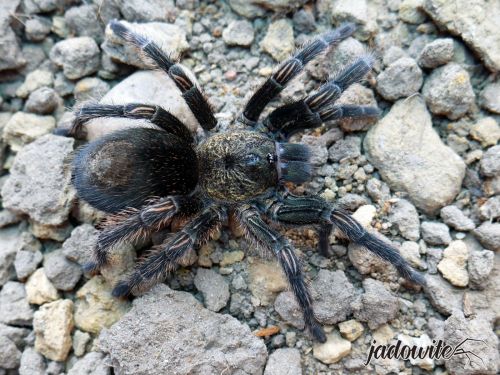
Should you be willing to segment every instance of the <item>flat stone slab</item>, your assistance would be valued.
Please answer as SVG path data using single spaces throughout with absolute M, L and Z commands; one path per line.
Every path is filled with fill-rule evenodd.
M 460 190 L 465 173 L 465 165 L 462 159 L 450 148 L 443 143 L 436 132 L 432 127 L 431 117 L 422 98 L 415 96 L 397 102 L 386 116 L 379 121 L 367 134 L 364 144 L 369 160 L 380 172 L 383 178 L 393 190 L 407 192 L 412 203 L 427 214 L 433 215 L 441 208 L 451 203 Z
M 100 348 L 105 352 L 110 354 L 112 364 L 115 368 L 115 374 L 153 375 L 174 374 L 262 374 L 267 358 L 267 351 L 264 342 L 251 333 L 249 327 L 227 314 L 218 314 L 205 309 L 191 294 L 172 290 L 165 285 L 158 285 L 147 294 L 134 300 L 132 309 L 118 322 L 108 329 L 103 330 L 99 338 Z

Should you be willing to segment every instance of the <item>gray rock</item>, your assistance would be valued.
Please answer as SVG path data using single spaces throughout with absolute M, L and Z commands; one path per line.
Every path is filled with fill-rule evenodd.
M 361 155 L 361 141 L 360 137 L 356 136 L 346 136 L 345 138 L 338 141 L 331 146 L 328 151 L 330 159 L 335 162 L 338 162 L 345 159 L 353 159 Z
M 92 252 L 96 244 L 99 231 L 89 224 L 82 224 L 74 229 L 71 233 L 71 236 L 62 244 L 62 251 L 65 257 L 72 261 L 82 265 L 91 260 Z
M 469 282 L 471 286 L 477 289 L 483 289 L 488 278 L 493 268 L 494 264 L 494 259 L 495 255 L 493 251 L 487 250 L 481 251 L 472 251 L 469 257 L 468 262 Z
M 260 45 L 263 50 L 270 55 L 277 61 L 281 61 L 287 58 L 295 48 L 294 41 L 294 37 L 292 24 L 286 19 L 281 19 L 276 21 L 275 21 L 270 24 L 265 36 Z
M 45 273 L 47 277 L 58 290 L 69 291 L 73 289 L 80 279 L 82 275 L 82 270 L 79 265 L 67 259 L 63 254 L 63 250 L 57 250 L 46 255 L 44 262 Z
M 28 215 L 32 219 L 42 224 L 51 225 L 59 225 L 65 222 L 71 209 L 74 193 L 72 189 L 70 172 L 63 164 L 73 151 L 73 139 L 50 135 L 46 135 L 26 146 L 19 152 L 10 170 L 10 175 L 2 188 L 3 206 L 16 212 Z
M 477 228 L 473 232 L 474 235 L 484 247 L 490 250 L 499 251 L 500 249 L 500 223 L 496 223 L 484 222 Z
M 419 91 L 423 81 L 422 72 L 414 59 L 407 57 L 403 57 L 390 64 L 383 72 L 378 75 L 377 80 L 377 90 L 386 100 L 393 101 L 403 97 L 407 97 Z
M 449 38 L 441 38 L 433 41 L 425 46 L 420 53 L 418 60 L 418 64 L 423 68 L 435 68 L 442 65 L 446 64 L 453 59 L 454 51 L 454 46 L 453 39 Z
M 80 359 L 71 367 L 67 373 L 67 375 L 86 375 L 90 374 L 95 375 L 107 375 L 111 374 L 111 367 L 107 364 L 103 354 L 98 352 L 90 352 Z
M 49 114 L 53 112 L 59 104 L 63 105 L 61 99 L 58 95 L 54 89 L 46 87 L 41 87 L 30 94 L 27 101 L 25 105 L 25 111 L 40 114 Z
M 10 14 L 14 12 L 17 6 L 16 1 L 12 1 L 0 6 L 0 71 L 7 70 L 18 69 L 27 63 L 23 55 L 21 49 L 15 34 L 10 26 Z
M 154 0 L 145 2 L 140 0 L 118 0 L 117 4 L 121 12 L 126 20 L 131 21 L 147 22 L 154 21 L 166 21 L 170 19 L 175 19 L 176 11 L 173 0 Z
M 22 45 L 22 52 L 24 56 L 29 56 L 29 59 L 23 69 L 23 72 L 32 72 L 36 70 L 41 66 L 44 66 L 44 70 L 48 68 L 49 61 L 47 58 L 47 56 L 42 44 L 29 44 L 27 43 Z
M 222 36 L 225 43 L 230 46 L 239 46 L 250 47 L 254 39 L 254 32 L 252 24 L 248 21 L 244 20 L 237 20 L 232 22 L 222 31 Z
M 493 177 L 499 175 L 500 175 L 500 145 L 494 146 L 490 148 L 484 153 L 482 158 L 480 162 L 480 167 L 482 174 L 489 177 Z
M 442 208 L 440 212 L 440 215 L 444 222 L 444 223 L 458 231 L 467 231 L 474 230 L 475 226 L 474 222 L 463 213 L 458 207 L 454 205 L 450 205 Z
M 18 97 L 22 98 L 26 98 L 32 92 L 39 88 L 46 86 L 51 86 L 53 83 L 53 73 L 47 70 L 40 68 L 32 71 L 27 75 L 22 85 L 18 87 L 15 93 Z
M 43 256 L 41 252 L 42 246 L 40 242 L 29 232 L 23 232 L 16 242 L 16 253 L 14 263 L 16 273 L 19 280 L 23 280 L 27 278 L 36 270 L 43 259 Z
M 232 10 L 236 13 L 240 15 L 250 19 L 263 16 L 267 11 L 259 6 L 254 4 L 254 2 L 250 2 L 246 0 L 229 0 L 229 4 Z
M 25 30 L 26 38 L 30 41 L 39 42 L 44 40 L 46 36 L 50 33 L 52 24 L 49 18 L 42 17 L 37 17 L 26 20 L 25 25 Z
M 452 286 L 439 275 L 427 275 L 426 280 L 427 284 L 424 290 L 434 308 L 445 316 L 451 315 L 454 310 L 462 308 L 463 292 L 457 288 Z
M 475 101 L 475 95 L 473 91 L 468 72 L 456 63 L 452 62 L 434 70 L 426 80 L 422 90 L 423 95 L 432 113 L 438 115 L 444 115 L 454 121 L 467 113 Z
M 455 346 L 462 344 L 461 348 L 466 352 L 470 351 L 479 357 L 462 354 L 463 355 L 453 355 L 449 359 L 445 359 L 445 367 L 451 374 L 464 375 L 482 374 L 487 375 L 492 375 L 497 374 L 500 357 L 498 349 L 499 340 L 493 331 L 489 322 L 481 316 L 474 317 L 473 319 L 466 319 L 461 311 L 455 310 L 452 315 L 445 321 L 444 332 L 444 340 L 448 345 Z M 468 339 L 477 340 L 477 341 L 462 342 Z
M 379 121 L 368 133 L 364 143 L 368 158 L 373 165 L 378 168 L 382 176 L 392 189 L 406 191 L 412 203 L 427 214 L 434 214 L 442 207 L 450 203 L 459 192 L 465 173 L 465 165 L 461 158 L 449 148 L 443 144 L 437 133 L 433 130 L 431 118 L 421 98 L 415 96 L 397 102 L 386 116 Z
M 2 228 L 19 223 L 22 219 L 20 215 L 18 215 L 15 213 L 5 209 L 6 210 L 0 210 L 0 228 Z M 0 155 L 1 157 L 1 153 L 0 151 Z
M 100 63 L 100 51 L 98 46 L 92 38 L 88 37 L 77 37 L 73 38 L 70 38 L 57 42 L 51 50 L 50 53 L 50 59 L 59 66 L 62 66 L 64 74 L 68 79 L 78 79 L 96 72 L 98 70 Z
M 74 96 L 77 101 L 87 101 L 89 100 L 94 101 L 98 101 L 111 89 L 108 83 L 96 77 L 87 77 L 77 82 L 74 88 Z
M 29 14 L 40 13 L 46 13 L 51 12 L 57 9 L 59 4 L 57 0 L 31 0 L 27 1 L 22 1 L 22 8 L 25 12 Z
M 411 203 L 404 199 L 400 199 L 392 205 L 389 217 L 390 222 L 396 225 L 402 236 L 409 240 L 414 241 L 418 240 L 420 237 L 420 222 L 418 213 L 415 207 Z
M 396 46 L 390 46 L 384 53 L 383 58 L 383 62 L 385 66 L 388 66 L 398 60 L 404 57 L 408 57 L 407 53 L 400 47 Z
M 224 277 L 211 269 L 198 268 L 194 281 L 195 287 L 203 294 L 205 305 L 209 310 L 216 312 L 220 310 L 226 306 L 229 299 L 229 287 Z
M 371 199 L 378 203 L 388 200 L 391 196 L 390 190 L 387 184 L 381 180 L 374 178 L 370 178 L 366 184 L 366 188 L 367 192 Z
M 252 335 L 248 327 L 229 315 L 213 313 L 205 309 L 189 293 L 174 291 L 163 285 L 158 285 L 144 296 L 134 300 L 133 308 L 118 322 L 109 329 L 104 330 L 99 337 L 101 350 L 110 354 L 112 364 L 121 375 L 144 373 L 153 375 L 170 373 L 185 374 L 199 373 L 208 374 L 218 374 L 224 371 L 246 374 L 262 373 L 267 357 L 267 352 L 263 341 Z M 163 347 L 155 356 L 151 356 L 151 347 Z M 143 342 L 149 343 L 146 347 Z
M 92 0 L 92 3 L 98 6 L 99 14 L 99 19 L 105 24 L 109 23 L 112 20 L 121 18 L 119 4 L 113 0 L 113 2 L 102 0 Z
M 353 303 L 354 311 L 354 317 L 360 321 L 367 322 L 368 326 L 373 330 L 393 319 L 396 317 L 399 309 L 399 305 L 398 298 L 394 296 L 388 291 L 383 283 L 377 280 L 368 278 L 363 280 L 363 284 L 364 292 L 361 296 L 360 300 Z
M 75 85 L 72 81 L 66 78 L 62 72 L 58 72 L 55 76 L 53 84 L 54 86 L 55 91 L 62 97 L 68 96 L 68 95 L 72 94 L 74 89 Z
M 13 265 L 16 254 L 16 247 L 17 239 L 19 235 L 19 229 L 16 227 L 10 227 L 12 228 L 0 229 L 0 287 L 2 286 L 10 280 L 14 274 L 12 265 Z
M 189 46 L 186 40 L 186 33 L 179 26 L 167 23 L 158 22 L 140 23 L 130 23 L 122 20 L 123 25 L 135 32 L 153 41 L 160 46 L 167 54 L 171 54 L 175 56 L 187 50 Z M 102 45 L 102 49 L 115 60 L 129 65 L 133 65 L 143 69 L 151 67 L 150 64 L 142 59 L 140 54 L 135 46 L 119 37 L 114 34 L 109 25 L 105 29 L 105 40 Z
M 26 326 L 31 325 L 33 318 L 33 311 L 26 298 L 26 293 L 24 285 L 21 283 L 10 281 L 5 284 L 0 292 L 0 322 L 6 324 Z
M 341 270 L 333 272 L 321 268 L 316 278 L 311 284 L 311 291 L 313 298 L 316 315 L 319 321 L 325 324 L 335 324 L 345 320 L 352 312 L 351 303 L 356 295 L 356 290 Z
M 83 356 L 85 354 L 87 345 L 92 339 L 92 338 L 89 333 L 80 331 L 81 330 L 75 330 L 74 334 L 73 335 L 72 345 L 74 354 L 79 357 Z
M 0 369 L 18 369 L 20 362 L 22 353 L 18 349 L 13 341 L 12 341 L 6 336 L 0 334 Z
M 426 221 L 421 224 L 422 237 L 427 244 L 432 245 L 448 245 L 451 241 L 451 237 L 449 232 L 449 228 L 444 224 L 437 222 L 432 222 Z
M 53 375 L 64 374 L 65 368 L 64 363 L 62 362 L 53 361 L 49 361 L 47 365 L 46 375 Z
M 431 274 L 436 274 L 437 272 L 437 266 L 440 261 L 443 257 L 443 250 L 442 248 L 434 247 L 430 247 L 428 248 L 427 249 L 427 260 L 428 272 Z
M 285 322 L 299 329 L 304 329 L 305 324 L 302 311 L 299 306 L 293 293 L 289 291 L 284 291 L 279 294 L 276 298 L 274 304 L 275 310 Z
M 5 336 L 10 340 L 15 343 L 16 346 L 20 348 L 29 343 L 30 340 L 29 335 L 31 335 L 31 330 L 28 328 L 22 328 L 5 325 L 0 323 L 0 336 Z
M 275 350 L 269 357 L 264 373 L 264 375 L 302 375 L 301 360 L 300 350 L 293 348 L 284 348 Z
M 499 217 L 500 217 L 500 196 L 496 196 L 489 198 L 486 202 L 479 207 L 479 211 L 480 217 L 482 220 L 486 220 L 491 221 Z
M 301 9 L 293 14 L 293 19 L 294 29 L 300 32 L 310 32 L 316 30 L 316 21 L 313 12 L 305 9 Z
M 95 39 L 98 43 L 102 41 L 103 37 L 103 28 L 98 17 L 101 11 L 101 7 L 94 4 L 85 4 L 83 5 L 69 8 L 64 15 L 65 22 L 69 30 L 73 35 L 80 36 L 87 36 Z
M 301 142 L 305 144 L 310 148 L 311 152 L 311 157 L 310 161 L 312 165 L 317 166 L 321 166 L 327 163 L 328 159 L 328 151 L 325 142 L 321 137 L 317 137 L 306 134 L 302 136 Z
M 491 112 L 495 113 L 500 114 L 500 81 L 494 82 L 487 85 L 485 87 L 481 92 L 479 102 L 482 108 L 486 109 Z
M 3 130 L 3 138 L 6 143 L 10 145 L 11 149 L 16 152 L 22 149 L 26 145 L 43 136 L 51 132 L 55 127 L 55 119 L 51 116 L 43 116 L 22 112 L 16 112 L 10 119 L 5 126 Z
M 405 22 L 412 24 L 417 24 L 417 25 L 421 24 L 425 21 L 426 17 L 425 13 L 421 10 L 422 0 L 403 0 L 399 5 L 399 18 Z
M 336 201 L 336 204 L 344 209 L 351 211 L 354 211 L 360 207 L 360 206 L 368 204 L 368 200 L 363 196 L 356 194 L 348 193 Z
M 45 374 L 46 367 L 44 357 L 40 354 L 32 347 L 26 347 L 23 352 L 21 357 L 19 370 L 19 375 L 41 375 Z
M 500 5 L 496 2 L 491 2 L 484 0 L 479 0 L 473 4 L 474 8 L 470 8 L 472 4 L 466 0 L 458 0 L 454 2 L 447 2 L 439 0 L 424 0 L 423 5 L 424 11 L 441 27 L 447 30 L 453 35 L 457 35 L 461 37 L 469 47 L 479 55 L 488 69 L 495 71 L 500 70 L 500 35 L 494 32 L 498 26 L 497 20 L 500 18 Z

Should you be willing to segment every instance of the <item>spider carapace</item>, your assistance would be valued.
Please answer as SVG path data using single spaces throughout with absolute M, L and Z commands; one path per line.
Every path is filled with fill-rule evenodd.
M 109 134 L 84 146 L 77 154 L 73 163 L 73 180 L 79 196 L 96 208 L 108 213 L 94 249 L 92 261 L 84 266 L 89 271 L 96 271 L 109 264 L 109 250 L 117 244 L 150 237 L 153 233 L 168 229 L 172 220 L 178 218 L 186 219 L 187 225 L 154 248 L 125 280 L 121 281 L 113 290 L 114 296 L 124 296 L 143 289 L 162 280 L 175 269 L 188 251 L 198 249 L 226 219 L 228 211 L 232 211 L 250 242 L 276 257 L 303 312 L 306 325 L 316 340 L 324 343 L 326 336 L 314 313 L 312 299 L 304 279 L 301 265 L 290 242 L 263 220 L 263 216 L 282 225 L 312 225 L 318 229 L 320 252 L 329 255 L 329 236 L 334 226 L 348 239 L 364 247 L 394 265 L 403 277 L 418 284 L 425 284 L 424 278 L 410 267 L 394 247 L 366 230 L 346 212 L 315 195 L 298 196 L 289 193 L 283 182 L 304 183 L 312 177 L 308 148 L 304 145 L 286 142 L 292 133 L 321 126 L 326 121 L 350 117 L 373 117 L 379 114 L 378 108 L 334 103 L 351 83 L 361 80 L 371 69 L 374 60 L 369 56 L 361 56 L 312 93 L 297 101 L 278 107 L 260 122 L 259 117 L 267 104 L 280 93 L 289 82 L 301 72 L 309 61 L 351 35 L 355 29 L 352 24 L 346 24 L 316 37 L 282 63 L 253 95 L 238 118 L 249 129 L 210 134 L 217 124 L 211 108 L 198 85 L 191 80 L 183 67 L 166 54 L 152 41 L 130 30 L 121 23 L 113 20 L 111 27 L 114 33 L 135 46 L 174 81 L 184 99 L 199 123 L 209 135 L 197 145 L 195 138 L 181 120 L 159 106 L 135 103 L 123 105 L 87 104 L 75 111 L 75 119 L 70 129 L 59 132 L 74 136 L 90 120 L 101 117 L 148 119 L 157 128 L 129 128 Z

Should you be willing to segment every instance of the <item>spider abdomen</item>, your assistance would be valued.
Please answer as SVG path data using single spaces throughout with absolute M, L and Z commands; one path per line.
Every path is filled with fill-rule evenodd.
M 181 195 L 190 193 L 195 189 L 198 179 L 198 169 L 195 152 L 192 147 L 180 138 L 156 129 L 134 128 L 113 133 L 88 144 L 79 151 L 75 159 L 73 173 L 75 186 L 80 196 L 95 207 L 106 212 L 116 212 L 128 207 L 136 208 L 140 207 L 150 198 L 156 196 Z

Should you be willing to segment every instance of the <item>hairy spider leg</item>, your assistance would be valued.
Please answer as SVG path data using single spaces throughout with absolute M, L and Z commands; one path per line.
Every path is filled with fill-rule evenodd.
M 89 121 L 93 119 L 105 117 L 125 118 L 136 119 L 142 119 L 147 120 L 171 134 L 175 135 L 189 143 L 193 143 L 193 138 L 189 130 L 178 118 L 159 106 L 146 104 L 133 103 L 122 105 L 116 105 L 93 103 L 84 105 L 75 112 L 75 118 L 70 129 L 56 129 L 56 134 L 67 136 L 77 136 L 83 126 Z
M 351 241 L 362 246 L 393 265 L 403 277 L 414 283 L 421 285 L 426 285 L 424 277 L 413 269 L 399 253 L 394 247 L 365 230 L 364 227 L 345 211 L 332 208 L 331 205 L 318 196 L 305 197 L 288 194 L 277 199 L 269 200 L 265 212 L 271 219 L 282 223 L 299 225 L 316 224 L 325 226 L 333 224 Z
M 248 205 L 242 207 L 237 210 L 237 215 L 241 225 L 249 239 L 254 241 L 261 247 L 273 253 L 278 260 L 286 276 L 297 301 L 303 312 L 304 320 L 307 327 L 315 339 L 321 342 L 326 342 L 326 336 L 321 325 L 315 317 L 311 295 L 305 282 L 300 262 L 295 253 L 293 248 L 283 236 L 269 227 L 262 219 L 257 209 Z
M 134 32 L 118 21 L 115 20 L 110 22 L 110 27 L 115 34 L 139 48 L 146 56 L 152 60 L 155 65 L 165 71 L 174 82 L 181 92 L 182 96 L 202 128 L 206 130 L 213 129 L 217 123 L 210 105 L 206 98 L 200 89 L 189 77 L 175 59 L 165 53 L 156 43 L 145 37 Z
M 129 278 L 118 283 L 113 290 L 112 294 L 116 297 L 125 296 L 142 287 L 148 287 L 161 281 L 171 272 L 176 268 L 183 257 L 190 249 L 196 250 L 209 240 L 210 234 L 217 230 L 225 218 L 225 212 L 221 207 L 215 206 L 211 206 L 204 210 L 182 229 L 157 248 L 152 250 L 156 250 L 137 266 Z
M 360 81 L 371 69 L 373 65 L 373 58 L 370 56 L 363 56 L 345 68 L 332 79 L 323 84 L 317 91 L 298 101 L 284 105 L 276 109 L 267 116 L 263 123 L 272 133 L 278 133 L 286 139 L 296 132 L 301 130 L 319 127 L 324 122 L 348 117 L 353 118 L 378 116 L 380 112 L 376 107 L 352 105 L 332 105 L 348 87 L 354 83 Z
M 291 80 L 302 72 L 307 63 L 328 49 L 329 47 L 338 45 L 341 41 L 349 37 L 355 31 L 355 27 L 353 23 L 346 23 L 336 29 L 317 36 L 305 45 L 292 56 L 280 64 L 277 69 L 252 96 L 246 105 L 240 117 L 240 121 L 249 125 L 256 125 L 260 115 L 267 104 L 280 93 Z
M 85 272 L 95 272 L 108 263 L 109 251 L 115 246 L 124 242 L 134 242 L 140 239 L 146 239 L 152 234 L 166 228 L 174 217 L 191 217 L 200 211 L 202 207 L 202 202 L 198 197 L 180 196 L 169 196 L 171 197 L 158 198 L 150 200 L 147 204 L 140 209 L 128 208 L 114 215 L 108 216 L 103 223 L 94 248 L 92 261 L 84 265 Z

